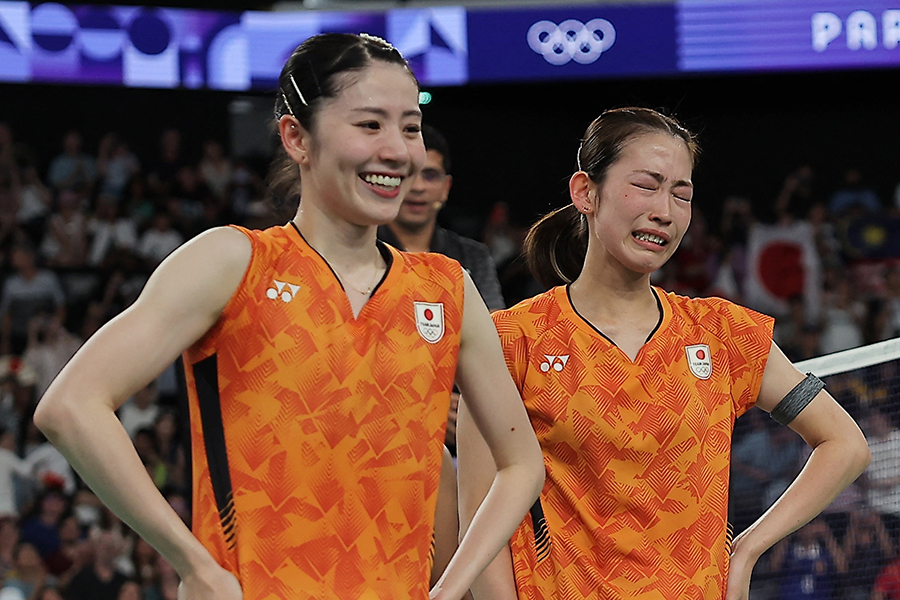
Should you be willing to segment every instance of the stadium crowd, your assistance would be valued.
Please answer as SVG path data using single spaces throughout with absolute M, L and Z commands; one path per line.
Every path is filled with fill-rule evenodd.
M 170 565 L 102 506 L 30 420 L 36 402 L 61 368 L 91 334 L 134 301 L 153 268 L 182 243 L 210 227 L 234 223 L 258 229 L 284 221 L 267 207 L 265 168 L 230 155 L 222 143 L 211 139 L 187 149 L 177 128 L 161 132 L 157 149 L 132 148 L 127 139 L 112 131 L 91 146 L 77 129 L 64 133 L 56 156 L 39 156 L 22 132 L 0 121 L 0 489 L 0 600 L 176 599 L 178 579 Z M 754 202 L 739 193 L 722 200 L 715 220 L 695 210 L 691 227 L 674 259 L 653 278 L 661 287 L 687 295 L 719 295 L 776 316 L 775 340 L 794 362 L 900 336 L 900 186 L 896 198 L 878 198 L 858 169 L 848 167 L 841 188 L 825 190 L 817 186 L 815 165 L 789 165 L 782 189 L 772 191 L 771 202 Z M 864 427 L 874 458 L 865 476 L 840 496 L 824 515 L 774 548 L 758 570 L 753 593 L 761 598 L 900 598 L 900 431 L 896 398 L 900 381 L 896 360 L 828 379 L 829 390 Z M 119 415 L 153 480 L 186 522 L 190 521 L 190 476 L 179 366 L 175 365 L 122 406 Z M 803 466 L 802 441 L 755 410 L 737 422 L 732 473 L 732 519 L 737 533 L 757 518 Z M 505 203 L 494 204 L 479 236 L 492 252 L 507 307 L 542 290 L 519 256 L 525 228 L 511 221 Z

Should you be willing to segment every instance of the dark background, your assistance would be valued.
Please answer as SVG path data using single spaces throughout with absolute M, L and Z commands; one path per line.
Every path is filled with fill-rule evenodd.
M 506 201 L 515 220 L 522 224 L 566 201 L 566 180 L 573 170 L 579 139 L 590 121 L 605 108 L 629 105 L 658 107 L 678 117 L 699 135 L 703 153 L 695 174 L 695 209 L 716 220 L 721 202 L 729 195 L 747 195 L 763 219 L 787 174 L 804 163 L 816 168 L 816 192 L 824 199 L 838 184 L 844 169 L 858 166 L 886 204 L 892 203 L 893 190 L 900 180 L 900 105 L 896 100 L 900 71 L 883 69 L 839 72 L 716 75 L 688 78 L 617 79 L 555 83 L 428 88 L 435 98 L 424 109 L 427 121 L 444 131 L 452 147 L 455 182 L 445 217 L 484 218 L 493 202 Z M 126 137 L 145 165 L 153 159 L 161 129 L 170 125 L 182 129 L 185 149 L 198 153 L 201 141 L 211 136 L 228 145 L 233 122 L 228 105 L 247 94 L 202 91 L 4 84 L 0 86 L 0 118 L 11 125 L 17 140 L 33 145 L 44 168 L 58 151 L 64 131 L 74 126 L 85 133 L 86 150 L 93 153 L 102 134 L 116 130 Z M 269 95 L 251 96 L 266 105 Z

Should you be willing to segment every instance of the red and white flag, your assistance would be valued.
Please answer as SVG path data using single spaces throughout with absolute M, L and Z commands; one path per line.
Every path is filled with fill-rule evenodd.
M 816 247 L 813 226 L 807 222 L 799 222 L 789 225 L 753 225 L 748 241 L 748 270 L 744 285 L 744 300 L 748 307 L 776 317 L 786 315 L 789 309 L 788 299 L 795 295 L 803 295 L 807 319 L 815 319 L 819 312 L 822 282 L 821 263 Z

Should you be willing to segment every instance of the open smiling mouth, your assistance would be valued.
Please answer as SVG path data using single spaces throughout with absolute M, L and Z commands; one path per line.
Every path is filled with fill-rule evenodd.
M 402 177 L 394 176 L 390 176 L 371 173 L 360 174 L 360 178 L 367 183 L 374 186 L 388 191 L 392 191 L 399 187 L 403 179 Z

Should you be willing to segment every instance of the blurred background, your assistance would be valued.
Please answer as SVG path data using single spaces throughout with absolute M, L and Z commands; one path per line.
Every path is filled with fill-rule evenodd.
M 653 282 L 684 295 L 721 295 L 777 317 L 775 339 L 795 362 L 854 348 L 867 348 L 850 369 L 829 370 L 829 390 L 865 427 L 875 460 L 867 473 L 818 520 L 774 549 L 759 566 L 752 591 L 755 598 L 900 598 L 900 458 L 900 359 L 878 345 L 900 337 L 900 115 L 896 95 L 900 72 L 900 10 L 885 0 L 684 0 L 680 2 L 450 2 L 308 0 L 290 3 L 173 1 L 160 8 L 129 2 L 76 5 L 0 0 L 0 586 L 0 600 L 111 598 L 174 599 L 178 580 L 171 567 L 106 511 L 30 421 L 36 401 L 64 364 L 91 334 L 133 302 L 153 268 L 179 245 L 209 227 L 235 222 L 257 228 L 285 222 L 266 205 L 266 172 L 277 142 L 271 129 L 275 82 L 286 56 L 307 36 L 323 31 L 365 32 L 385 37 L 408 57 L 421 83 L 424 120 L 444 133 L 452 155 L 453 190 L 438 218 L 442 225 L 488 246 L 507 307 L 541 290 L 523 267 L 519 251 L 525 230 L 538 216 L 567 202 L 567 185 L 581 136 L 591 120 L 605 109 L 635 104 L 673 114 L 698 134 L 703 153 L 694 174 L 693 224 L 680 249 Z M 185 519 L 189 519 L 190 480 L 183 387 L 177 363 L 124 405 L 119 415 L 156 484 Z M 731 518 L 738 532 L 760 515 L 796 473 L 806 457 L 799 442 L 755 409 L 736 424 Z

